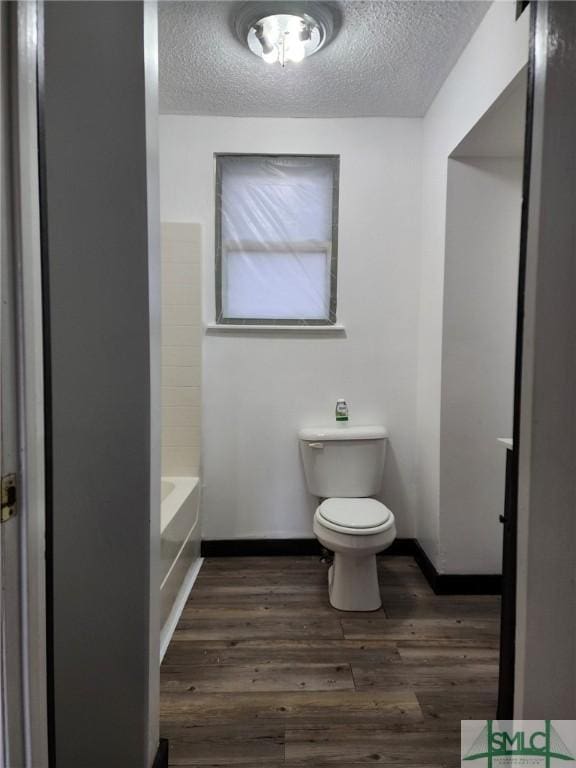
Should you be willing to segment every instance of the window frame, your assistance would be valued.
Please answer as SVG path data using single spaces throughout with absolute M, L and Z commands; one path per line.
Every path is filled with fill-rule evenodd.
M 337 324 L 338 246 L 339 191 L 340 155 L 328 154 L 276 153 L 215 153 L 215 295 L 216 325 L 253 326 L 302 326 L 331 327 Z M 329 310 L 327 319 L 283 318 L 248 318 L 224 317 L 222 302 L 223 274 L 222 215 L 222 161 L 235 157 L 284 159 L 307 159 L 330 160 L 333 180 L 332 197 L 331 246 L 330 257 Z

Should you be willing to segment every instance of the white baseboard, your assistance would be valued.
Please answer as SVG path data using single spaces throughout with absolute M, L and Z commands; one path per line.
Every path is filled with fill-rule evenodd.
M 161 631 L 160 646 L 160 662 L 161 664 L 169 645 L 186 603 L 203 563 L 203 558 L 198 558 L 191 566 L 187 573 L 175 600 L 169 615 Z

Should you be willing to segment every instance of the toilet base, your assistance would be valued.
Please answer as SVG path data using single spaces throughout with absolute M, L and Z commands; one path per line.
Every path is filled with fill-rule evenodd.
M 334 608 L 344 611 L 377 611 L 382 605 L 378 580 L 377 563 L 375 554 L 356 556 L 334 552 L 334 561 L 328 572 L 329 594 L 330 603 Z

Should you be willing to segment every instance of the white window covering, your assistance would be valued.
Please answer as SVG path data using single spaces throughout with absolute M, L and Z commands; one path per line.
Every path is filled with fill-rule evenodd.
M 336 257 L 335 227 L 336 223 L 338 159 L 333 157 L 259 156 L 219 156 L 217 172 L 218 184 L 217 238 L 218 243 L 217 280 L 218 322 L 258 323 L 290 322 L 325 324 L 335 323 Z

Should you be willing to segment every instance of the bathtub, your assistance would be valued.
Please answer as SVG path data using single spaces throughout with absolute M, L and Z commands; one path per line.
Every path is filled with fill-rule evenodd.
M 161 658 L 163 658 L 201 565 L 199 512 L 200 492 L 199 479 L 194 477 L 162 477 L 161 489 Z

